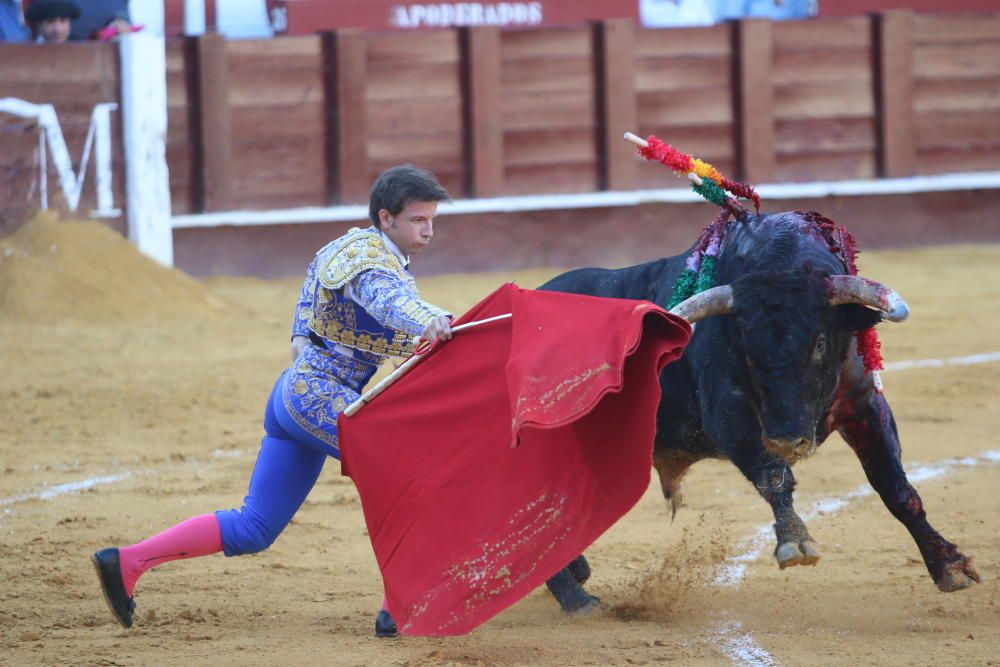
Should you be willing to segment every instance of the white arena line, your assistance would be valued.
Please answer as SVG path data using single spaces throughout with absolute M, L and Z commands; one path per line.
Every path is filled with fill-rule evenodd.
M 884 364 L 884 371 L 906 370 L 916 368 L 934 368 L 952 366 L 963 366 L 1000 361 L 1000 352 L 992 352 L 987 353 L 942 359 L 909 360 L 896 362 L 888 362 Z
M 48 500 L 57 496 L 69 493 L 75 493 L 95 486 L 117 482 L 132 476 L 131 472 L 97 477 L 61 484 L 36 492 L 27 493 L 16 496 L 0 499 L 0 506 L 4 506 L 35 499 Z
M 743 631 L 741 621 L 732 621 L 716 627 L 712 642 L 719 646 L 730 660 L 732 665 L 739 667 L 776 667 L 780 664 L 769 652 L 756 642 L 751 632 Z
M 753 535 L 740 543 L 737 555 L 728 557 L 727 562 L 719 567 L 711 577 L 711 583 L 718 586 L 738 587 L 746 577 L 747 563 L 757 560 L 765 550 L 769 549 L 774 540 L 772 524 L 766 524 L 757 529 Z M 907 476 L 911 484 L 946 475 L 958 469 L 975 467 L 981 464 L 1000 464 L 1000 450 L 990 450 L 975 457 L 953 458 L 930 464 L 915 464 L 908 469 Z M 871 485 L 865 484 L 845 494 L 816 501 L 799 515 L 806 522 L 818 517 L 837 512 L 845 508 L 854 500 L 876 494 Z
M 132 471 L 111 475 L 105 475 L 57 485 L 40 490 L 0 499 L 0 508 L 31 500 L 48 500 L 62 495 L 79 492 L 97 486 L 119 482 L 136 475 L 154 474 L 178 466 L 171 464 L 162 468 L 140 471 Z M 250 450 L 235 449 L 229 450 L 217 449 L 212 452 L 213 458 L 236 458 L 244 455 Z M 188 465 L 197 465 L 200 461 L 192 460 Z M 4 509 L 4 514 L 10 514 L 10 509 Z
M 742 631 L 742 625 L 738 620 L 720 625 L 716 628 L 713 641 L 727 656 L 735 667 L 775 667 L 781 663 L 756 642 L 751 633 Z M 757 529 L 753 535 L 740 544 L 741 554 L 727 558 L 727 563 L 719 567 L 710 582 L 716 586 L 739 587 L 746 575 L 747 563 L 757 560 L 774 541 L 772 524 L 766 524 Z M 953 458 L 930 464 L 918 464 L 907 472 L 908 480 L 913 483 L 946 475 L 957 469 L 974 467 L 982 463 L 1000 464 L 1000 450 L 990 450 L 975 457 Z M 875 491 L 867 484 L 842 496 L 826 498 L 815 502 L 800 516 L 807 521 L 822 515 L 831 514 L 845 508 L 855 499 L 873 495 Z

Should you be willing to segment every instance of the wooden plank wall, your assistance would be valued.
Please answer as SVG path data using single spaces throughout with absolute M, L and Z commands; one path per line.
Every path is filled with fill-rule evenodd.
M 458 30 L 367 35 L 367 78 L 364 102 L 366 128 L 369 184 L 387 167 L 404 162 L 410 162 L 432 171 L 454 198 L 464 196 L 465 172 L 462 78 Z
M 757 19 L 706 28 L 643 30 L 626 21 L 557 29 L 499 31 L 495 27 L 387 34 L 340 31 L 323 35 L 229 42 L 214 34 L 167 44 L 168 125 L 167 152 L 174 214 L 227 209 L 265 209 L 364 202 L 373 177 L 389 165 L 409 160 L 435 172 L 454 197 L 511 195 L 680 186 L 663 168 L 641 162 L 619 138 L 624 129 L 656 135 L 711 163 L 732 178 L 757 182 L 888 177 L 1000 168 L 1000 15 L 917 15 L 903 11 L 874 16 L 773 23 Z M 47 46 L 42 61 L 35 45 L 0 45 L 0 95 L 55 104 L 72 158 L 78 163 L 94 103 L 119 100 L 118 55 L 115 45 L 85 44 Z M 37 132 L 31 123 L 0 114 L 0 228 L 38 206 Z M 119 112 L 114 118 L 115 204 L 124 206 L 124 178 Z M 88 175 L 80 210 L 89 211 L 96 205 L 93 172 Z M 58 207 L 58 180 L 50 162 L 50 202 Z
M 232 198 L 241 208 L 261 209 L 327 205 L 327 191 L 322 50 L 319 35 L 276 39 L 227 42 L 228 96 L 231 150 Z
M 172 213 L 176 215 L 197 212 L 192 205 L 193 199 L 191 185 L 192 178 L 191 151 L 188 124 L 188 99 L 186 87 L 184 49 L 183 41 L 176 40 L 168 43 L 166 47 L 166 57 L 167 107 L 168 125 L 166 143 L 166 159 L 168 165 Z
M 78 171 L 94 105 L 107 102 L 121 103 L 117 46 L 109 44 L 69 44 L 40 46 L 33 44 L 0 44 L 0 97 L 12 97 L 36 104 L 53 104 L 64 136 L 74 171 Z M 0 113 L 0 236 L 12 231 L 32 215 L 39 205 L 38 126 L 34 121 Z M 112 131 L 113 188 L 115 207 L 123 209 L 125 204 L 123 147 L 121 140 L 121 110 L 111 113 Z M 87 217 L 96 207 L 95 155 L 92 148 L 78 210 L 79 217 Z M 48 200 L 50 209 L 64 210 L 65 206 L 54 164 L 50 152 L 47 156 Z M 109 220 L 109 224 L 120 231 L 124 230 L 126 221 L 122 217 Z M 44 49 L 44 59 L 38 57 Z
M 170 130 L 168 149 L 175 212 L 211 208 L 197 196 L 229 178 L 231 193 L 222 188 L 216 201 L 230 197 L 238 209 L 364 202 L 372 179 L 388 165 L 408 160 L 434 171 L 454 196 L 517 195 L 679 185 L 664 170 L 640 162 L 629 164 L 615 140 L 625 128 L 656 135 L 709 162 L 731 177 L 757 182 L 865 178 L 1000 167 L 1000 16 L 918 16 L 904 13 L 786 23 L 752 20 L 706 28 L 644 30 L 615 22 L 572 28 L 500 31 L 494 28 L 384 34 L 339 31 L 322 36 L 226 43 L 226 109 L 215 109 L 193 129 L 183 110 L 194 84 L 180 69 L 197 65 L 176 45 L 169 46 Z M 203 166 L 189 154 L 207 141 L 230 158 Z M 229 137 L 211 137 L 212 128 L 223 128 Z M 217 46 L 193 52 L 211 56 Z
M 872 64 L 872 34 L 869 17 L 854 17 L 819 21 L 777 22 L 772 24 L 774 44 L 772 73 L 775 144 L 775 178 L 780 182 L 869 178 L 876 177 L 876 116 Z
M 735 158 L 731 28 L 725 24 L 712 27 L 638 31 L 635 56 L 638 133 L 643 137 L 653 134 L 682 150 L 711 163 L 724 174 L 736 175 Z M 640 166 L 637 179 L 642 188 L 683 187 L 685 183 L 677 180 L 667 168 L 649 164 Z
M 916 148 L 916 170 L 922 174 L 1000 169 L 1000 14 L 963 16 L 933 16 L 913 15 L 912 20 L 913 129 Z
M 519 30 L 502 32 L 500 39 L 504 182 L 501 191 L 508 195 L 524 194 L 592 191 L 598 189 L 598 160 L 593 42 L 593 31 L 588 27 L 546 30 Z

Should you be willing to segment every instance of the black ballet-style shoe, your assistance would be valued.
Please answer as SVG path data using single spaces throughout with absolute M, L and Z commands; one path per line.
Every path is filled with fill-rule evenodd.
M 136 607 L 134 599 L 127 595 L 121 573 L 119 548 L 107 548 L 96 552 L 92 556 L 92 561 L 98 576 L 104 597 L 109 609 L 117 621 L 125 628 L 130 628 L 133 624 L 133 612 Z
M 390 614 L 386 609 L 380 609 L 375 620 L 375 636 L 382 638 L 389 638 L 398 636 L 398 631 L 396 623 Z

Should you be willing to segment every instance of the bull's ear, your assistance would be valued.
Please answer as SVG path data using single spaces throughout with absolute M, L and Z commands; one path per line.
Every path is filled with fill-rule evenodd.
M 860 331 L 874 326 L 883 321 L 883 314 L 879 311 L 862 305 L 850 303 L 852 304 L 845 304 L 834 307 L 835 313 L 841 325 L 852 332 Z

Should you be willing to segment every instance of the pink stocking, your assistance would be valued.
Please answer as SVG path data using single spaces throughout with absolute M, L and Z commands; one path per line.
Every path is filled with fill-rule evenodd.
M 213 513 L 190 518 L 156 535 L 136 544 L 120 549 L 120 561 L 124 585 L 127 593 L 131 596 L 137 581 L 147 570 L 166 562 L 212 554 L 222 550 L 221 534 L 218 521 Z

